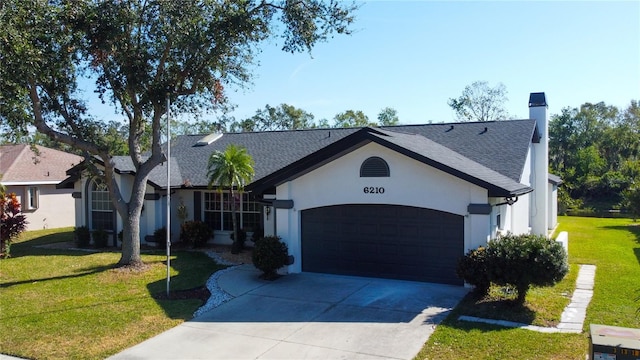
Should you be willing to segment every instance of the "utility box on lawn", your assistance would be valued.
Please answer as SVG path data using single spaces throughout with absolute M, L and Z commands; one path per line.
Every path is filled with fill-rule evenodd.
M 640 360 L 640 329 L 618 327 L 614 326 L 590 324 L 590 350 L 589 352 L 591 360 Z

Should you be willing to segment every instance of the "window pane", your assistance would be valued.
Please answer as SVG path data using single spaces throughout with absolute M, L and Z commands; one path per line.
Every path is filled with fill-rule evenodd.
M 220 230 L 221 228 L 221 217 L 220 212 L 217 212 L 205 211 L 204 216 L 204 221 L 211 229 L 216 230 Z
M 242 228 L 246 230 L 247 231 L 253 231 L 258 228 L 260 227 L 260 222 L 261 214 L 259 213 L 243 213 L 242 216 Z
M 223 230 L 228 231 L 233 231 L 232 220 L 232 216 L 231 212 L 224 212 L 223 215 Z

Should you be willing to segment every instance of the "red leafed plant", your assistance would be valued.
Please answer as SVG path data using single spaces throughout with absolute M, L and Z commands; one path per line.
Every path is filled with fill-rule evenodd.
M 0 258 L 5 258 L 10 256 L 10 246 L 12 241 L 21 233 L 26 230 L 27 221 L 25 215 L 21 213 L 21 206 L 15 193 L 10 193 L 8 194 L 0 195 Z

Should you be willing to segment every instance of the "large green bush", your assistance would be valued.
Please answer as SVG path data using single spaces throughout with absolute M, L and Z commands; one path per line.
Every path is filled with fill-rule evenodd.
M 491 281 L 490 281 L 487 270 L 487 252 L 485 247 L 478 247 L 480 248 L 470 250 L 464 257 L 462 257 L 458 263 L 456 271 L 458 276 L 467 283 L 472 285 L 476 288 L 473 290 L 482 296 L 487 295 L 490 285 Z
M 530 285 L 545 286 L 550 286 L 561 280 L 568 271 L 567 255 L 561 243 L 546 238 L 540 235 L 518 235 L 508 234 L 489 242 L 488 246 L 469 251 L 458 263 L 457 272 L 458 276 L 470 284 L 474 285 L 480 294 L 486 295 L 491 283 L 504 286 L 509 285 L 514 286 L 518 293 L 517 303 L 523 304 Z
M 490 281 L 499 285 L 513 285 L 517 290 L 518 294 L 517 303 L 523 304 L 530 285 L 545 286 L 550 286 L 561 280 L 568 271 L 567 255 L 561 243 L 549 239 L 541 235 L 516 235 L 508 234 L 489 242 L 487 249 L 487 273 Z
M 200 247 L 204 246 L 213 235 L 213 231 L 209 227 L 208 225 L 202 222 L 198 221 L 185 221 L 181 226 L 181 232 L 180 239 L 186 244 L 190 245 L 194 247 Z
M 254 266 L 263 272 L 263 278 L 268 279 L 272 279 L 277 277 L 276 271 L 283 266 L 287 264 L 288 260 L 288 250 L 287 245 L 282 242 L 280 237 L 276 236 L 267 236 L 256 242 L 253 250 L 252 259 Z

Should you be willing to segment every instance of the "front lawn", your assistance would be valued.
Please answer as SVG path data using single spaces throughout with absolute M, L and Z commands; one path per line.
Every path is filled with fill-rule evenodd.
M 567 231 L 569 235 L 569 258 L 571 269 L 565 280 L 550 288 L 533 289 L 527 296 L 525 309 L 511 309 L 508 301 L 495 301 L 477 306 L 472 294 L 468 295 L 437 328 L 415 359 L 584 359 L 588 351 L 588 332 L 590 323 L 640 328 L 640 315 L 637 311 L 640 306 L 638 299 L 640 292 L 640 224 L 628 219 L 614 219 L 559 217 L 559 231 Z M 588 307 L 586 319 L 582 334 L 545 334 L 536 332 L 457 320 L 460 315 L 487 316 L 540 325 L 552 325 L 557 322 L 563 307 L 568 303 L 567 288 L 573 288 L 578 264 L 593 264 L 597 266 L 593 300 Z
M 64 358 L 87 359 L 105 358 L 175 326 L 191 318 L 193 313 L 203 303 L 200 299 L 161 300 L 151 296 L 165 293 L 166 287 L 166 256 L 162 250 L 142 254 L 142 259 L 150 268 L 143 272 L 129 271 L 114 268 L 121 255 L 117 252 L 93 252 L 46 248 L 40 245 L 69 241 L 73 239 L 72 229 L 27 232 L 13 245 L 11 258 L 0 261 L 0 353 L 29 358 L 46 359 L 59 359 Z M 177 251 L 171 255 L 171 290 L 188 289 L 202 286 L 213 272 L 221 268 L 211 259 L 201 252 Z

